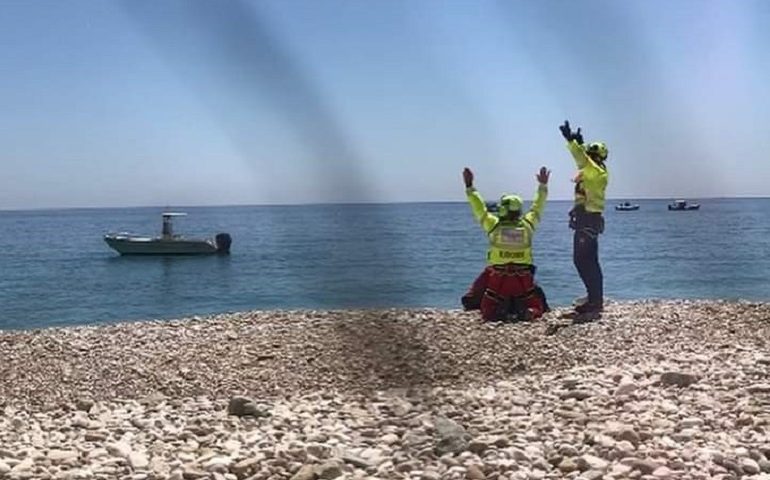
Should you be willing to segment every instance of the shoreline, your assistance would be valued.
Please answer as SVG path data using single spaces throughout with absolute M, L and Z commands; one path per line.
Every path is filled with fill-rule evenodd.
M 44 326 L 24 328 L 0 328 L 0 335 L 28 334 L 85 329 L 104 329 L 112 327 L 135 325 L 182 325 L 189 322 L 227 321 L 227 317 L 236 317 L 240 319 L 245 316 L 253 316 L 256 321 L 263 322 L 274 314 L 281 318 L 290 317 L 292 321 L 301 321 L 299 317 L 323 314 L 341 315 L 348 313 L 359 315 L 376 315 L 396 312 L 404 314 L 427 312 L 453 315 L 465 313 L 461 305 L 452 307 L 420 305 L 416 306 L 382 306 L 370 307 L 344 306 L 332 308 L 299 307 L 295 308 L 273 308 L 242 310 L 230 310 L 190 313 L 176 316 L 172 315 L 157 317 L 114 318 L 105 320 L 95 320 L 84 323 L 54 323 Z M 770 306 L 770 299 L 739 298 L 727 299 L 719 299 L 704 297 L 656 297 L 639 299 L 633 298 L 620 298 L 607 300 L 608 308 L 614 307 L 652 305 L 680 305 L 685 306 L 703 304 L 749 306 Z M 553 313 L 569 311 L 572 307 L 570 302 L 557 303 L 549 301 L 552 312 L 536 322 L 558 322 Z
M 155 317 L 120 317 L 92 320 L 81 323 L 55 322 L 43 326 L 21 327 L 0 327 L 0 335 L 74 330 L 75 329 L 104 328 L 125 325 L 140 325 L 151 324 L 155 325 L 176 324 L 192 321 L 210 321 L 215 320 L 224 321 L 228 316 L 239 317 L 250 315 L 261 321 L 273 314 L 288 315 L 294 317 L 324 313 L 338 315 L 348 313 L 374 315 L 384 312 L 401 312 L 407 314 L 411 312 L 442 312 L 452 315 L 464 312 L 460 304 L 452 306 L 416 305 L 363 307 L 355 306 L 343 306 L 331 308 L 314 307 L 272 308 L 241 310 L 218 310 L 190 312 L 178 315 L 171 314 Z M 720 305 L 728 304 L 743 305 L 770 305 L 770 299 L 744 297 L 725 299 L 717 299 L 705 297 L 676 297 L 628 298 L 620 297 L 607 299 L 608 305 L 658 305 L 680 303 L 684 305 L 710 303 Z M 553 312 L 563 312 L 572 308 L 572 303 L 568 301 L 557 303 L 549 300 L 549 304 Z M 553 320 L 553 313 L 544 321 Z
M 582 479 L 770 479 L 770 303 L 713 301 L 644 301 L 609 304 L 601 322 L 565 328 L 550 336 L 544 331 L 563 309 L 555 309 L 544 321 L 493 326 L 480 323 L 477 313 L 431 309 L 262 311 L 184 319 L 0 332 L 0 479 L 244 480 L 386 479 L 517 480 L 561 478 Z M 250 413 L 227 414 L 236 396 L 249 397 Z

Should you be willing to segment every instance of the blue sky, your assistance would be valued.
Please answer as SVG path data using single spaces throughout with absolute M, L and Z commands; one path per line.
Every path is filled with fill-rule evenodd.
M 552 168 L 551 198 L 569 199 L 573 165 L 556 127 L 565 119 L 583 127 L 587 140 L 606 140 L 610 150 L 611 182 L 608 193 L 613 198 L 739 196 L 770 196 L 770 115 L 770 3 L 762 1 L 432 1 L 222 1 L 8 0 L 0 3 L 0 106 L 0 209 L 95 206 L 246 204 L 381 201 L 464 201 L 460 172 L 465 165 L 475 169 L 478 187 L 491 199 L 504 191 L 532 196 L 536 169 L 542 164 Z

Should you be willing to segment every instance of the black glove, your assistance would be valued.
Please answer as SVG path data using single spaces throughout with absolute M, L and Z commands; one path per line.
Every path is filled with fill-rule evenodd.
M 576 132 L 572 132 L 568 121 L 565 120 L 565 123 L 559 127 L 561 132 L 564 137 L 568 142 L 574 140 L 580 145 L 583 145 L 584 141 L 581 131 L 581 128 L 578 128 Z
M 584 140 L 581 131 L 581 130 L 580 126 L 577 130 L 577 132 L 573 134 L 573 138 L 579 145 L 583 145 L 584 144 Z

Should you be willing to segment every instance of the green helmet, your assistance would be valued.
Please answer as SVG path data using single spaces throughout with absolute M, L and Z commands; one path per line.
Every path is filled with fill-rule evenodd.
M 511 212 L 521 211 L 523 203 L 521 197 L 514 195 L 506 195 L 501 196 L 498 206 L 498 212 L 501 217 L 505 217 Z
M 599 158 L 605 161 L 608 155 L 608 150 L 604 142 L 592 142 L 586 147 L 586 152 L 590 154 L 597 154 Z

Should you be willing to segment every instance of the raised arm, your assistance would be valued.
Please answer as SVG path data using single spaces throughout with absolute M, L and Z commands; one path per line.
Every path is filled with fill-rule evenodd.
M 473 174 L 470 169 L 465 168 L 463 174 L 466 190 L 466 196 L 471 206 L 472 212 L 476 220 L 486 232 L 489 232 L 499 221 L 498 217 L 490 213 L 487 209 L 486 204 L 480 194 L 473 185 Z
M 550 174 L 546 167 L 542 167 L 536 177 L 538 181 L 538 188 L 536 192 L 534 200 L 529 211 L 525 214 L 524 219 L 531 225 L 533 230 L 535 230 L 539 224 L 544 210 L 548 192 L 548 186 L 547 186 Z
M 593 163 L 592 161 L 585 151 L 584 147 L 575 140 L 572 140 L 567 143 L 567 147 L 574 159 L 579 170 Z
M 581 169 L 592 163 L 591 159 L 587 155 L 583 146 L 584 142 L 580 127 L 573 133 L 568 121 L 565 121 L 559 128 L 563 136 L 567 142 L 567 147 L 574 159 L 578 168 Z

